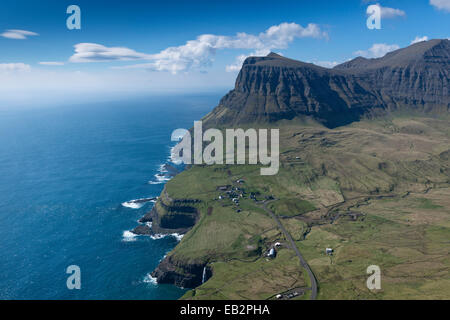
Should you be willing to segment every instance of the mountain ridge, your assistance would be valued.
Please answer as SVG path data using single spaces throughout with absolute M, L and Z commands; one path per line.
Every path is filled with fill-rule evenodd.
M 297 117 L 309 117 L 331 128 L 354 122 L 363 117 L 371 117 L 395 110 L 404 109 L 425 112 L 448 112 L 450 108 L 450 41 L 435 39 L 422 42 L 388 53 L 383 58 L 369 59 L 359 57 L 330 69 L 304 62 L 291 59 L 272 53 L 264 57 L 250 57 L 245 60 L 236 80 L 235 88 L 223 97 L 216 108 L 203 119 L 207 126 L 217 126 L 272 122 L 285 119 L 291 120 Z

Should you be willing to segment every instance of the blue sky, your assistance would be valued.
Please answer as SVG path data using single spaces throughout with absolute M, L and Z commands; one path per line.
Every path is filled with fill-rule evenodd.
M 94 0 L 50 1 L 1 0 L 0 7 L 0 93 L 10 99 L 34 99 L 51 93 L 53 97 L 84 94 L 88 95 L 129 94 L 152 92 L 196 92 L 231 89 L 242 60 L 249 55 L 261 55 L 274 51 L 289 57 L 330 67 L 357 56 L 378 57 L 391 50 L 407 46 L 415 39 L 450 38 L 450 0 L 409 0 L 283 1 L 242 1 L 226 0 L 192 1 Z M 366 26 L 367 6 L 378 3 L 382 8 L 382 30 L 369 30 Z M 81 30 L 68 30 L 66 26 L 66 8 L 74 3 L 81 8 Z

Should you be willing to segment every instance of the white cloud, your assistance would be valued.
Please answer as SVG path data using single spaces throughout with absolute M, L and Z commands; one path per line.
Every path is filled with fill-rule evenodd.
M 380 6 L 381 10 L 381 16 L 382 18 L 387 19 L 398 17 L 406 16 L 406 15 L 405 11 L 399 9 L 387 7 L 384 7 Z
M 27 72 L 31 70 L 31 69 L 30 65 L 22 63 L 0 63 L 0 73 L 6 74 L 21 72 Z
M 413 44 L 424 41 L 428 41 L 428 37 L 426 36 L 421 37 L 417 36 L 416 37 L 415 39 L 411 41 L 411 44 Z
M 360 50 L 355 52 L 354 55 L 363 56 L 361 57 L 370 58 L 377 58 L 382 57 L 385 55 L 389 52 L 399 49 L 400 47 L 396 44 L 389 45 L 389 44 L 380 43 L 378 44 L 373 44 L 372 47 L 367 50 Z
M 248 56 L 243 54 L 244 55 L 239 55 L 236 59 L 234 64 L 228 65 L 226 67 L 226 71 L 229 72 L 236 72 L 240 71 L 241 68 L 243 63 Z
M 40 65 L 51 66 L 60 66 L 64 65 L 64 62 L 54 61 L 46 61 L 42 62 L 39 62 Z
M 440 10 L 449 11 L 450 13 L 450 0 L 430 0 L 430 4 L 436 8 Z
M 338 62 L 336 61 L 314 61 L 313 64 L 327 68 L 332 68 L 341 63 Z
M 28 36 L 37 36 L 40 34 L 33 32 L 24 30 L 12 29 L 11 30 L 7 30 L 4 32 L 0 34 L 1 37 L 12 39 L 18 39 L 20 40 L 27 39 Z
M 199 35 L 195 40 L 188 40 L 184 45 L 171 47 L 165 49 L 155 54 L 149 54 L 139 53 L 127 48 L 110 48 L 97 44 L 78 44 L 74 47 L 76 52 L 69 60 L 75 62 L 110 61 L 119 60 L 148 60 L 152 62 L 142 64 L 123 67 L 118 68 L 144 68 L 156 71 L 168 71 L 175 74 L 179 72 L 186 71 L 192 68 L 199 68 L 211 65 L 216 52 L 223 49 L 237 49 L 252 50 L 257 54 L 263 53 L 267 54 L 273 49 L 284 49 L 297 38 L 328 38 L 327 33 L 321 30 L 319 26 L 315 24 L 309 24 L 305 28 L 295 23 L 282 23 L 279 25 L 273 26 L 257 35 L 242 33 L 238 33 L 234 36 L 227 36 L 208 34 Z M 239 67 L 242 62 L 242 54 L 237 59 L 237 63 L 226 68 L 230 71 Z
M 380 7 L 381 11 L 381 17 L 385 19 L 389 19 L 393 18 L 406 16 L 406 14 L 404 10 L 394 8 L 386 7 L 381 6 L 378 2 L 376 5 Z M 369 15 L 369 12 L 366 13 Z
M 96 62 L 119 61 L 149 59 L 152 57 L 147 54 L 137 52 L 131 49 L 124 47 L 107 47 L 99 44 L 91 43 L 80 43 L 75 45 L 75 54 L 72 55 L 69 60 L 71 62 Z
M 236 57 L 235 61 L 233 64 L 229 65 L 226 66 L 226 71 L 229 72 L 236 72 L 240 71 L 244 62 L 248 57 L 253 56 L 264 56 L 268 55 L 271 51 L 270 49 L 261 49 L 246 55 L 247 54 L 242 54 Z

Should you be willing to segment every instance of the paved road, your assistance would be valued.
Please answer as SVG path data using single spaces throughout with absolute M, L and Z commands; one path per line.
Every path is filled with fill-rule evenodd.
M 302 266 L 306 269 L 310 279 L 311 285 L 311 290 L 312 292 L 310 298 L 311 300 L 315 300 L 317 296 L 317 281 L 310 267 L 306 261 L 301 254 L 292 237 L 282 224 L 278 216 L 271 211 L 267 206 L 270 201 L 263 203 L 263 208 L 266 212 L 270 214 L 284 234 L 286 238 L 289 242 L 292 248 L 295 252 L 299 259 Z

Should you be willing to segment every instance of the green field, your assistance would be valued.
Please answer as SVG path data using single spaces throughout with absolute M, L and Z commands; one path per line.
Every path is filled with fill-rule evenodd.
M 214 274 L 206 283 L 186 294 L 185 299 L 270 299 L 276 295 L 298 287 L 307 289 L 309 279 L 290 248 L 282 248 L 275 259 L 269 260 L 263 256 L 275 242 L 286 240 L 274 221 L 261 207 L 261 200 L 275 198 L 268 207 L 279 216 L 316 275 L 319 285 L 319 299 L 450 299 L 450 262 L 449 255 L 450 223 L 450 162 L 447 155 L 450 149 L 450 120 L 444 119 L 399 116 L 395 118 L 361 121 L 345 127 L 330 129 L 317 125 L 299 126 L 286 121 L 280 129 L 281 167 L 276 176 L 261 176 L 258 165 L 231 165 L 193 166 L 166 184 L 166 191 L 173 199 L 198 199 L 202 201 L 194 206 L 199 210 L 199 218 L 196 224 L 169 255 L 180 261 L 209 264 Z M 369 265 L 379 265 L 382 272 L 382 288 L 379 292 L 369 291 L 366 286 L 366 270 Z M 237 207 L 229 198 L 219 199 L 224 193 L 216 188 L 225 185 L 240 188 L 244 194 Z M 327 247 L 335 249 L 332 257 L 324 254 Z M 258 193 L 257 201 L 249 198 L 249 193 Z M 235 183 L 242 178 L 246 183 Z M 309 297 L 307 292 L 300 299 Z

